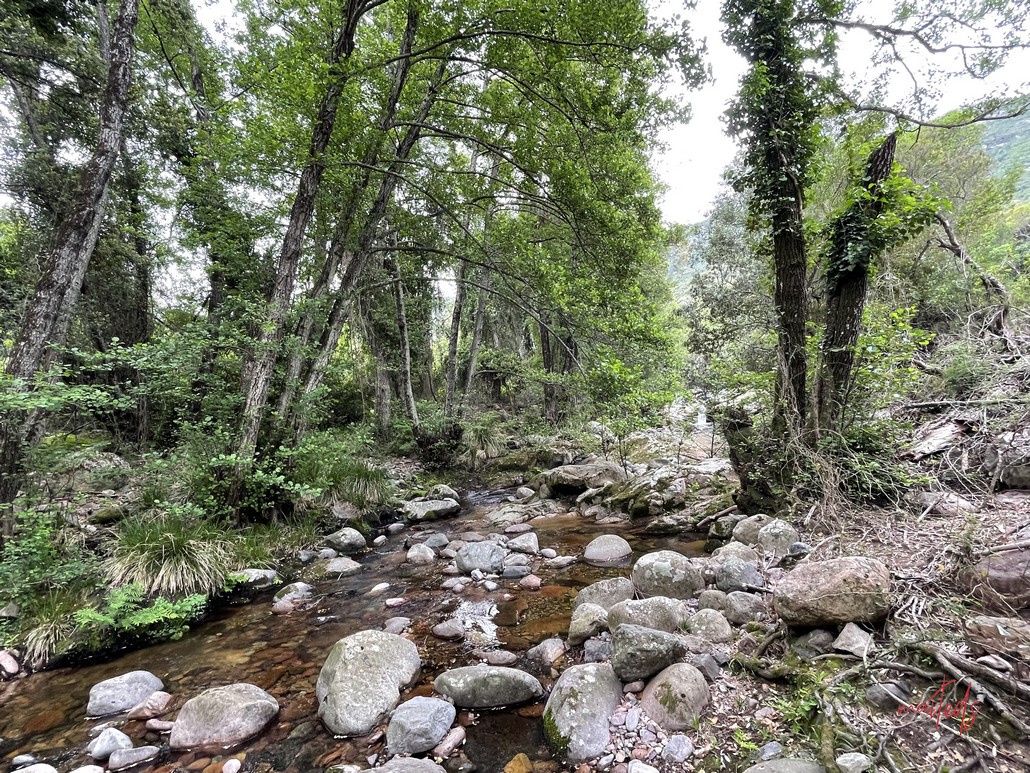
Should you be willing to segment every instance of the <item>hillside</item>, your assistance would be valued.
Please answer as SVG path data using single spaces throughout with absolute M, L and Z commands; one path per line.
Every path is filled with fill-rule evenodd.
M 1020 166 L 1023 172 L 1017 186 L 1017 198 L 1021 201 L 1030 201 L 1030 112 L 1017 118 L 988 123 L 984 139 L 984 143 L 987 150 L 999 165 L 999 170 L 1006 170 L 1015 165 Z

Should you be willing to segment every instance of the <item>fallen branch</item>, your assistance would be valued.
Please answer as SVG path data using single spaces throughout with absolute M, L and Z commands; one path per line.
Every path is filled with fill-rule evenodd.
M 699 529 L 720 518 L 731 513 L 737 509 L 737 505 L 734 504 L 716 513 L 705 517 L 695 525 L 695 528 Z
M 991 554 L 1003 552 L 1011 550 L 1030 548 L 1030 540 L 1023 541 L 992 547 L 987 550 L 987 553 Z

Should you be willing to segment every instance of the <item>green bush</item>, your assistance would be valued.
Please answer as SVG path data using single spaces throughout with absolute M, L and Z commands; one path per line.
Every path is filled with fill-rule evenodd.
M 101 606 L 78 609 L 74 614 L 75 629 L 93 650 L 127 641 L 138 643 L 179 639 L 188 629 L 190 624 L 200 618 L 206 609 L 207 597 L 201 594 L 192 594 L 176 600 L 169 600 L 163 597 L 150 600 L 143 586 L 137 582 L 113 589 L 104 599 Z
M 979 355 L 972 341 L 957 341 L 942 348 L 938 353 L 938 359 L 944 359 L 940 377 L 943 390 L 948 397 L 963 399 L 970 397 L 983 383 L 991 373 L 991 366 Z
M 294 454 L 291 475 L 293 484 L 309 492 L 323 504 L 330 504 L 335 501 L 348 502 L 363 510 L 390 501 L 395 495 L 395 490 L 387 471 L 362 459 L 364 454 L 358 438 L 330 431 L 310 434 Z
M 81 596 L 73 591 L 67 589 L 55 588 L 28 600 L 22 611 L 23 621 L 20 635 L 25 651 L 25 661 L 34 669 L 41 668 L 54 658 L 71 650 L 76 645 L 75 628 L 72 615 L 81 602 Z

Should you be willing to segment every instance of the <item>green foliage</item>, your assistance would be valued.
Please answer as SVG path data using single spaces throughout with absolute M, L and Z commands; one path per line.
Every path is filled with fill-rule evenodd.
M 973 395 L 976 391 L 992 373 L 992 365 L 982 357 L 973 343 L 966 340 L 957 340 L 941 348 L 935 355 L 935 359 L 943 362 L 940 375 L 940 380 L 943 391 L 949 398 L 966 399 Z
M 71 615 L 81 601 L 81 596 L 66 589 L 56 587 L 29 600 L 22 611 L 24 622 L 22 626 L 21 635 L 25 650 L 25 660 L 35 669 L 41 668 L 54 658 L 71 650 L 76 644 L 74 624 Z
M 360 457 L 367 454 L 360 436 L 331 431 L 308 434 L 293 456 L 291 483 L 323 504 L 330 504 L 335 501 L 348 502 L 363 510 L 389 502 L 395 495 L 394 487 L 386 471 Z
M 851 501 L 880 504 L 898 504 L 909 490 L 925 481 L 915 470 L 897 457 L 898 449 L 902 446 L 901 427 L 887 419 L 853 426 L 841 434 L 830 434 L 822 438 L 817 445 L 813 471 L 810 478 L 813 484 L 812 494 L 825 494 L 820 488 L 829 479 L 840 489 L 833 494 L 843 494 Z M 832 466 L 828 476 L 818 469 L 820 465 Z
M 130 583 L 110 590 L 98 607 L 90 606 L 79 609 L 74 613 L 74 625 L 79 635 L 94 649 L 128 640 L 137 643 L 179 639 L 188 629 L 190 624 L 201 617 L 207 607 L 207 597 L 202 594 L 193 594 L 170 601 L 162 596 L 151 600 L 140 583 Z

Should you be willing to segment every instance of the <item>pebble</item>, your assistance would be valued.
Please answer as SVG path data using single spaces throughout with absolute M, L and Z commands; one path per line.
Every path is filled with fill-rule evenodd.
M 401 532 L 407 527 L 402 523 L 394 523 L 387 526 L 387 533 L 391 535 L 397 534 Z
M 512 524 L 506 527 L 504 531 L 508 534 L 520 534 L 531 531 L 533 527 L 527 523 L 519 523 L 517 524 Z
M 641 712 L 639 708 L 634 708 L 627 712 L 625 722 L 625 726 L 628 731 L 635 731 L 639 723 Z
M 872 767 L 873 762 L 867 755 L 855 752 L 850 752 L 841 755 L 836 759 L 836 763 L 842 773 L 862 773 Z
M 778 741 L 771 741 L 760 748 L 754 753 L 753 758 L 760 761 L 769 761 L 782 755 L 783 751 L 783 747 Z
M 551 548 L 544 548 L 539 553 L 542 558 L 547 559 L 552 559 L 556 558 L 558 554 L 557 551 Z
M 172 728 L 174 723 L 170 721 L 157 719 L 149 719 L 145 725 L 146 729 L 156 732 L 162 733 L 169 732 Z
M 492 650 L 482 654 L 488 664 L 496 666 L 507 666 L 513 664 L 518 660 L 518 656 L 514 653 L 504 650 Z
M 489 592 L 492 592 L 498 590 L 499 586 L 496 582 L 491 581 L 487 581 L 483 582 L 483 588 Z
M 400 635 L 410 626 L 411 622 L 410 618 L 406 617 L 394 617 L 387 620 L 384 625 L 384 632 Z
M 407 599 L 400 597 L 396 597 L 394 598 L 390 598 L 385 601 L 385 606 L 389 608 L 394 608 L 402 605 L 406 603 Z
M 380 547 L 388 543 L 388 538 L 384 535 L 380 535 L 373 540 L 373 545 L 376 547 Z M 223 773 L 224 773 L 225 767 L 223 765 Z
M 391 587 L 390 583 L 384 582 L 375 585 L 368 591 L 369 595 L 377 594 L 381 593 L 385 591 Z
M 524 588 L 531 590 L 538 590 L 542 583 L 540 578 L 533 574 L 529 574 L 519 581 L 519 585 Z
M 459 726 L 452 728 L 432 751 L 433 755 L 444 758 L 449 756 L 460 746 L 464 743 L 466 736 L 466 732 L 464 727 Z
M 242 763 L 237 758 L 231 758 L 226 760 L 221 769 L 221 773 L 239 773 L 242 767 Z
M 465 634 L 464 627 L 460 620 L 454 619 L 449 619 L 434 626 L 432 630 L 433 635 L 441 639 L 449 641 L 455 641 L 464 638 Z

